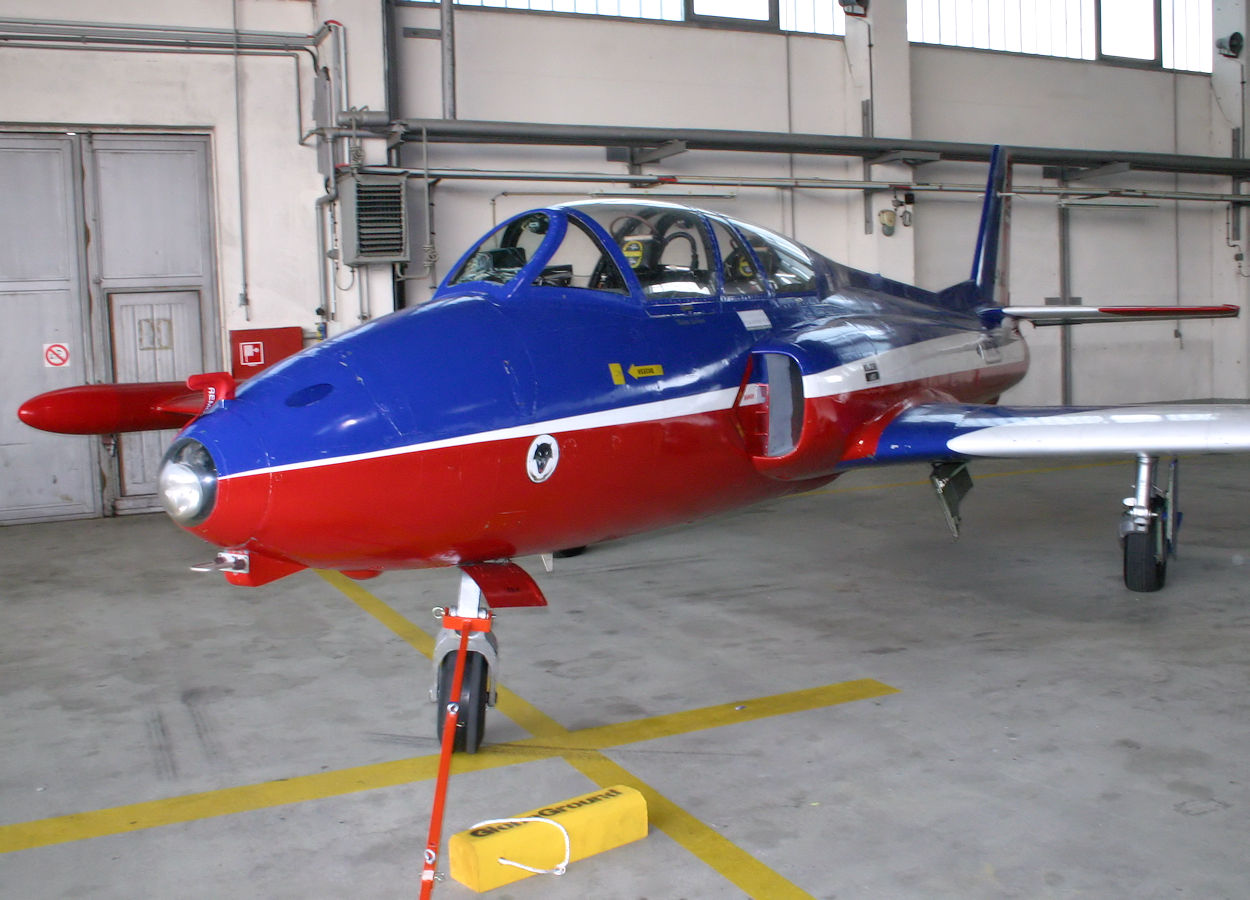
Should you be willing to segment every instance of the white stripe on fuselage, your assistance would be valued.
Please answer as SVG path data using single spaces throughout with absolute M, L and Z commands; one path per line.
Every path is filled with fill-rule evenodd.
M 1018 339 L 995 345 L 988 333 L 962 332 L 947 336 L 900 347 L 816 374 L 805 376 L 803 380 L 805 396 L 810 399 L 946 376 L 978 369 L 989 370 L 1002 366 L 1017 366 L 1028 358 L 1024 342 Z M 869 381 L 870 370 L 876 377 Z
M 735 388 L 667 400 L 621 407 L 590 413 L 391 448 L 254 469 L 222 477 L 230 478 L 298 470 L 476 444 L 531 437 L 549 433 L 554 434 L 634 424 L 683 417 L 730 409 L 737 392 Z
M 284 472 L 505 440 L 530 438 L 543 434 L 554 434 L 639 424 L 727 410 L 733 406 L 738 390 L 730 387 L 690 396 L 620 407 L 589 413 L 398 447 L 259 468 L 224 476 L 222 480 L 261 474 Z M 977 343 L 986 341 L 982 335 L 964 333 L 921 342 L 803 377 L 805 399 L 815 399 L 987 367 Z M 1024 359 L 1023 342 L 1016 341 L 1001 348 L 1003 364 L 1011 364 Z M 865 367 L 876 363 L 879 378 L 869 382 Z

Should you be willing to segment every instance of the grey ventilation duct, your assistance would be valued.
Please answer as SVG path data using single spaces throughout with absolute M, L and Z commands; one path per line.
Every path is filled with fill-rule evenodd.
M 406 175 L 400 174 L 369 174 L 348 172 L 338 179 L 338 190 L 341 206 L 342 262 L 351 267 L 373 263 L 407 262 L 409 258 L 407 207 L 405 200 Z

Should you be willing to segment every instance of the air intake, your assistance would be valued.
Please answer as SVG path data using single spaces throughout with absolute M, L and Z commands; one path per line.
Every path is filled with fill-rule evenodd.
M 371 263 L 407 262 L 409 258 L 404 175 L 348 173 L 338 179 L 341 209 L 342 261 L 349 266 L 359 266 Z

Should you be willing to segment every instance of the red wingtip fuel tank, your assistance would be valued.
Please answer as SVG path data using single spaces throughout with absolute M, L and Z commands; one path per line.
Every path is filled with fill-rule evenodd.
M 183 404 L 174 402 L 185 398 L 195 400 L 196 413 L 202 405 L 197 395 L 190 394 L 184 382 L 152 383 L 83 385 L 47 392 L 24 402 L 18 411 L 18 416 L 26 425 L 46 431 L 68 434 L 90 435 L 181 428 L 194 413 L 183 412 Z
M 18 410 L 18 418 L 29 426 L 49 432 L 84 435 L 123 433 L 181 428 L 219 399 L 233 397 L 235 383 L 229 373 L 209 373 L 193 376 L 186 382 L 117 383 L 74 386 L 41 394 L 23 403 Z

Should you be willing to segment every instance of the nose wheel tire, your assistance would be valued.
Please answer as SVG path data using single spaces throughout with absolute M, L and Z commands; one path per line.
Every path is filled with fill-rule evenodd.
M 486 710 L 488 698 L 488 666 L 483 655 L 476 652 L 467 652 L 461 692 L 458 700 L 459 711 L 454 744 L 454 751 L 474 754 L 479 749 L 484 735 Z M 456 653 L 448 653 L 440 664 L 438 680 L 437 733 L 441 742 L 444 730 L 447 707 L 449 702 L 456 664 Z

